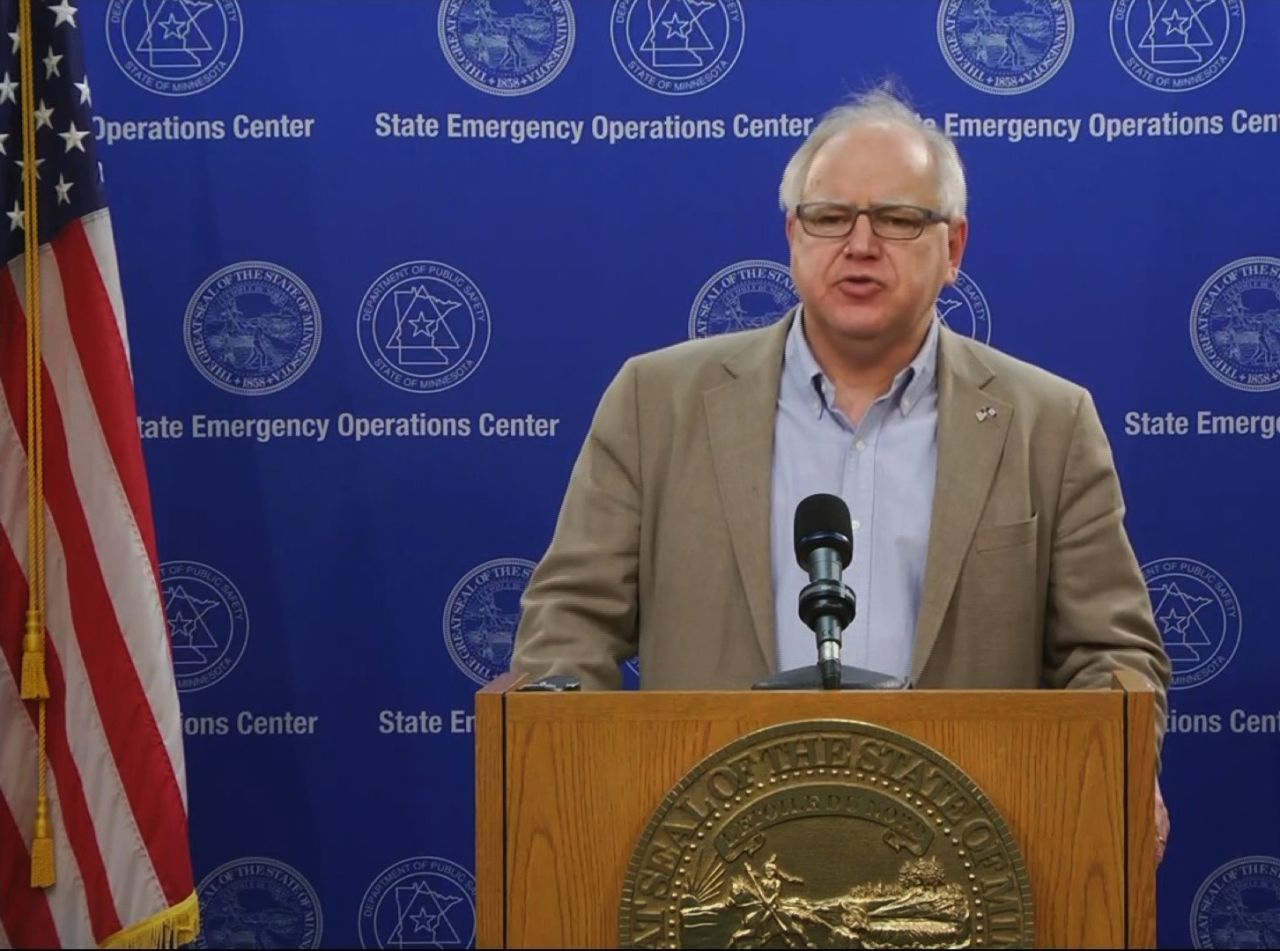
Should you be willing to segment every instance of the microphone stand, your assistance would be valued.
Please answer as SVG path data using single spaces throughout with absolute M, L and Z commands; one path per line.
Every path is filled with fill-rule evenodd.
M 853 620 L 856 610 L 856 596 L 839 578 L 844 568 L 834 548 L 820 547 L 810 552 L 808 570 L 811 581 L 800 592 L 799 616 L 816 633 L 819 658 L 818 664 L 778 672 L 754 684 L 752 689 L 802 689 L 846 690 L 869 689 L 894 690 L 910 688 L 909 680 L 862 668 L 842 664 L 840 658 L 842 631 Z

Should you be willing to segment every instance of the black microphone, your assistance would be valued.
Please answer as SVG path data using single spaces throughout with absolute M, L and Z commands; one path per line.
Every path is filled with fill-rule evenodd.
M 840 579 L 852 556 L 852 528 L 848 508 L 841 498 L 829 494 L 816 494 L 803 499 L 797 507 L 794 522 L 794 543 L 798 564 L 808 572 L 810 583 L 803 588 L 799 597 L 799 616 L 816 634 L 823 688 L 838 689 L 841 684 L 841 659 L 842 631 L 854 618 L 856 611 L 856 596 Z

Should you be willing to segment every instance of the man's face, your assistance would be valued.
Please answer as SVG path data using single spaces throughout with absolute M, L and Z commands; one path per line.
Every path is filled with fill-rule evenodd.
M 807 333 L 837 350 L 852 344 L 874 343 L 889 347 L 912 339 L 920 330 L 942 287 L 956 278 L 967 235 L 967 224 L 962 218 L 951 223 L 928 223 L 919 237 L 909 240 L 891 240 L 873 234 L 869 217 L 861 214 L 847 237 L 814 237 L 806 232 L 792 210 L 787 217 L 786 229 L 791 251 L 792 276 L 805 307 Z M 803 191 L 801 202 L 828 201 L 857 205 L 905 204 L 938 211 L 937 172 L 925 142 L 910 129 L 894 124 L 874 124 L 851 128 L 825 143 L 814 158 Z

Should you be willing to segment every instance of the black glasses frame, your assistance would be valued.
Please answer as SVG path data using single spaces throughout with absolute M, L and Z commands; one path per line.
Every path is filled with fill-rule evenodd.
M 795 207 L 795 213 L 806 233 L 818 238 L 843 238 L 852 233 L 860 216 L 866 213 L 874 235 L 886 240 L 914 240 L 920 236 L 926 226 L 936 223 L 950 223 L 951 218 L 932 209 L 908 204 L 874 204 L 863 207 L 851 204 L 829 201 L 802 202 Z M 908 210 L 921 214 L 923 218 L 913 235 L 883 234 L 877 223 L 877 214 L 896 210 Z M 812 230 L 810 216 L 816 211 L 823 208 L 840 209 L 852 213 L 847 229 L 837 233 L 818 233 Z

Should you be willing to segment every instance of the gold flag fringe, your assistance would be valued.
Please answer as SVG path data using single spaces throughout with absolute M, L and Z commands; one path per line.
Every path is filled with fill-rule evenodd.
M 180 903 L 145 920 L 113 934 L 101 943 L 100 947 L 107 949 L 127 949 L 176 948 L 194 941 L 200 930 L 198 896 L 194 892 Z

